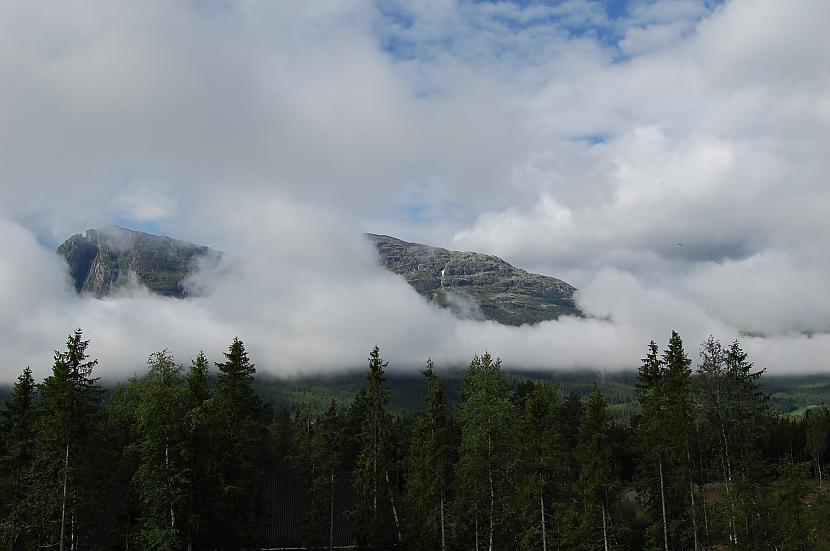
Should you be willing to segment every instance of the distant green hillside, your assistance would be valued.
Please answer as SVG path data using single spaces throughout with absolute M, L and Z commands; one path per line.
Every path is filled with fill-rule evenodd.
M 264 400 L 279 407 L 285 406 L 292 410 L 301 404 L 307 404 L 320 412 L 334 399 L 342 408 L 346 408 L 360 389 L 365 385 L 364 373 L 353 372 L 339 375 L 306 377 L 290 380 L 282 380 L 261 376 L 255 380 L 256 390 Z M 634 392 L 635 372 L 631 371 L 604 375 L 594 372 L 545 373 L 541 372 L 506 372 L 514 387 L 526 380 L 548 381 L 556 385 L 562 397 L 572 391 L 581 396 L 588 396 L 595 382 L 608 400 L 610 413 L 617 419 L 627 419 L 636 411 L 637 405 Z M 762 381 L 763 388 L 771 394 L 771 408 L 783 415 L 800 416 L 811 406 L 830 404 L 830 375 L 810 375 L 806 376 L 763 376 Z M 425 384 L 419 374 L 391 374 L 388 380 L 391 396 L 391 408 L 398 413 L 415 412 L 421 410 Z M 452 371 L 442 374 L 451 400 L 456 402 L 464 371 Z M 10 386 L 0 386 L 0 400 L 8 398 Z
M 343 407 L 347 407 L 365 381 L 363 373 L 351 373 L 334 376 L 307 377 L 286 381 L 263 378 L 257 379 L 257 390 L 264 399 L 276 405 L 294 409 L 300 404 L 308 404 L 320 411 L 334 399 Z M 508 372 L 506 373 L 514 387 L 522 381 L 531 380 L 552 382 L 559 390 L 563 397 L 571 391 L 586 397 L 596 383 L 609 403 L 609 412 L 617 419 L 628 419 L 638 408 L 633 387 L 637 373 L 633 371 L 605 374 L 594 372 Z M 771 396 L 771 408 L 782 414 L 801 414 L 809 406 L 830 404 L 830 375 L 812 375 L 808 376 L 762 376 L 762 386 Z M 425 384 L 418 374 L 391 374 L 388 383 L 391 393 L 391 408 L 399 412 L 412 412 L 421 410 Z M 440 375 L 445 379 L 449 397 L 455 402 L 462 381 L 463 371 L 451 371 Z

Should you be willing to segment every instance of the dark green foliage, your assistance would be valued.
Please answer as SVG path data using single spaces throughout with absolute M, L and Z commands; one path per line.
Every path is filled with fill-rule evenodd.
M 25 474 L 31 467 L 35 445 L 34 432 L 34 412 L 35 384 L 31 370 L 28 366 L 18 378 L 11 395 L 0 410 L 0 520 L 0 542 L 15 549 L 20 546 L 32 521 L 22 503 L 30 484 L 25 478 Z
M 696 384 L 699 403 L 699 470 L 701 481 L 722 483 L 724 501 L 722 515 L 727 539 L 737 548 L 751 549 L 761 545 L 765 540 L 766 527 L 762 519 L 762 502 L 758 484 L 767 477 L 767 462 L 760 457 L 761 443 L 773 425 L 768 408 L 768 397 L 758 384 L 763 371 L 756 371 L 736 340 L 725 350 L 718 341 L 711 337 L 701 347 L 701 359 Z
M 427 393 L 425 397 L 425 410 L 418 415 L 414 423 L 411 444 L 409 450 L 409 463 L 406 500 L 410 530 L 407 539 L 412 542 L 410 547 L 414 549 L 432 550 L 446 548 L 449 507 L 452 497 L 452 480 L 453 446 L 447 399 L 443 382 L 435 373 L 433 364 L 430 359 L 422 373 L 427 382 Z
M 45 544 L 56 545 L 61 549 L 70 547 L 78 542 L 82 534 L 90 529 L 90 517 L 101 504 L 94 492 L 96 485 L 92 483 L 95 477 L 90 459 L 94 452 L 95 428 L 100 392 L 92 372 L 98 360 L 88 360 L 87 349 L 90 342 L 82 339 L 82 330 L 78 329 L 67 339 L 66 352 L 55 352 L 53 370 L 39 387 L 39 399 L 35 432 L 36 444 L 33 462 L 27 477 L 30 488 L 26 500 L 27 513 L 33 522 L 32 530 L 35 541 Z
M 815 463 L 816 471 L 816 475 L 820 482 L 823 483 L 824 473 L 822 466 L 822 460 L 828 447 L 828 441 L 830 441 L 830 411 L 824 407 L 817 407 L 807 411 L 804 418 L 806 429 L 805 440 L 806 438 L 806 449 Z
M 256 367 L 250 361 L 242 341 L 235 337 L 225 355 L 226 361 L 215 365 L 218 369 L 212 402 L 207 412 L 212 428 L 210 453 L 214 461 L 208 473 L 212 482 L 218 485 L 218 500 L 211 519 L 207 519 L 213 532 L 214 542 L 224 547 L 241 547 L 250 542 L 255 535 L 255 517 L 258 500 L 258 487 L 257 476 L 263 466 L 268 464 L 267 430 L 264 423 L 270 417 L 252 387 Z
M 343 474 L 341 469 L 342 441 L 341 418 L 338 411 L 336 402 L 332 401 L 328 409 L 317 421 L 314 433 L 313 446 L 310 456 L 310 472 L 311 484 L 309 492 L 309 510 L 306 529 L 308 545 L 314 548 L 331 548 L 334 544 L 335 490 L 338 479 Z
M 474 357 L 466 374 L 461 392 L 461 402 L 457 408 L 457 420 L 461 435 L 456 473 L 457 487 L 456 491 L 455 518 L 459 525 L 459 537 L 468 545 L 478 544 L 489 547 L 508 548 L 516 546 L 518 537 L 517 529 L 518 507 L 515 489 L 518 483 L 517 469 L 519 441 L 513 424 L 517 416 L 517 407 L 501 368 L 501 361 L 486 354 Z
M 656 344 L 651 341 L 647 355 L 642 361 L 636 386 L 642 412 L 634 421 L 640 451 L 639 488 L 643 493 L 651 519 L 649 542 L 652 547 L 661 549 L 692 548 L 698 536 L 695 514 L 692 503 L 696 496 L 692 480 L 692 425 L 691 361 L 685 353 L 681 338 L 673 331 L 668 346 L 661 359 Z
M 638 403 L 631 402 L 631 381 L 624 376 L 604 378 L 586 398 L 583 380 L 572 376 L 506 375 L 491 356 L 474 357 L 462 380 L 451 372 L 446 386 L 429 362 L 417 387 L 428 387 L 417 416 L 391 410 L 385 366 L 376 347 L 370 355 L 367 382 L 342 413 L 331 399 L 322 411 L 314 400 L 272 410 L 263 405 L 254 388 L 255 370 L 241 341 L 234 339 L 214 378 L 204 354 L 199 354 L 185 372 L 168 352 L 152 354 L 146 374 L 116 387 L 104 404 L 79 330 L 68 338 L 66 351 L 56 352 L 52 373 L 39 387 L 25 369 L 0 410 L 0 545 L 14 549 L 60 548 L 62 525 L 64 549 L 230 549 L 267 547 L 265 532 L 286 521 L 264 507 L 282 499 L 297 522 L 292 544 L 327 549 L 343 534 L 343 505 L 356 498 L 351 527 L 360 548 L 372 549 L 486 549 L 586 549 L 688 549 L 807 550 L 829 548 L 830 492 L 811 477 L 827 460 L 828 415 L 823 407 L 812 407 L 805 416 L 773 417 L 757 371 L 737 342 L 725 349 L 713 338 L 702 344 L 700 365 L 694 376 L 680 337 L 674 333 L 662 355 L 652 342 L 637 378 Z M 289 495 L 259 494 L 267 472 Z M 417 386 L 411 378 L 397 388 L 411 393 Z M 628 424 L 621 407 L 636 413 Z M 561 388 L 574 390 L 559 401 Z
M 525 519 L 521 541 L 523 549 L 551 548 L 555 539 L 554 525 L 557 513 L 555 504 L 559 501 L 565 472 L 564 463 L 564 454 L 558 429 L 559 400 L 555 389 L 545 383 L 533 383 L 521 403 L 522 409 L 519 427 L 521 438 L 519 464 L 521 472 L 521 497 Z
M 138 395 L 135 413 L 136 441 L 133 445 L 138 458 L 138 467 L 134 477 L 134 484 L 142 506 L 143 515 L 136 536 L 136 545 L 145 549 L 172 550 L 179 548 L 187 531 L 186 507 L 189 503 L 188 496 L 190 471 L 187 459 L 187 447 L 189 432 L 183 421 L 189 408 L 188 390 L 184 387 L 180 367 L 169 352 L 163 351 L 151 355 L 148 361 L 148 374 L 137 382 Z
M 394 501 L 395 491 L 390 480 L 392 443 L 390 434 L 391 428 L 391 420 L 387 410 L 389 393 L 385 385 L 384 369 L 388 365 L 381 359 L 379 348 L 375 346 L 369 356 L 369 371 L 367 375 L 367 386 L 363 401 L 362 424 L 360 434 L 360 450 L 357 460 L 354 485 L 357 496 L 357 507 L 352 516 L 356 541 L 360 549 L 374 550 L 388 549 L 390 545 L 401 539 L 399 521 Z
M 589 548 L 601 548 L 614 538 L 610 513 L 613 505 L 617 500 L 619 490 L 613 460 L 613 452 L 610 438 L 611 422 L 607 412 L 607 406 L 601 393 L 595 388 L 590 397 L 580 426 L 579 441 L 579 453 L 580 465 L 579 486 L 583 503 L 582 516 L 578 530 L 579 537 L 573 542 Z

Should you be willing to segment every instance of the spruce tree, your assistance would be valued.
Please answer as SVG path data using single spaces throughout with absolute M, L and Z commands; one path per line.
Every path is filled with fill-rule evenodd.
M 212 467 L 211 477 L 218 485 L 218 502 L 209 523 L 215 532 L 212 537 L 225 548 L 246 546 L 256 536 L 254 522 L 259 489 L 259 476 L 262 466 L 268 464 L 267 449 L 267 430 L 264 423 L 266 412 L 252 385 L 256 367 L 250 361 L 242 341 L 235 337 L 225 355 L 226 361 L 215 364 L 218 368 L 210 417 L 214 425 L 214 436 L 211 450 L 215 463 Z
M 185 417 L 188 410 L 188 396 L 183 384 L 180 366 L 176 364 L 172 354 L 165 350 L 151 355 L 148 360 L 148 373 L 138 382 L 139 396 L 136 412 L 137 446 L 140 462 L 134 478 L 143 506 L 143 521 L 138 537 L 139 546 L 150 549 L 171 550 L 179 547 L 187 527 L 187 519 L 182 519 L 182 512 L 187 504 L 188 482 L 189 471 L 185 453 L 188 434 L 185 424 Z
M 823 456 L 828 446 L 828 438 L 830 434 L 830 413 L 824 406 L 808 409 L 805 415 L 804 420 L 806 427 L 806 448 L 810 456 L 814 462 L 816 475 L 819 481 L 821 487 L 823 483 L 823 473 L 821 462 Z
M 613 541 L 611 509 L 617 498 L 618 489 L 613 462 L 613 452 L 609 436 L 611 428 L 611 420 L 607 412 L 607 404 L 595 384 L 580 425 L 579 444 L 580 471 L 579 486 L 582 494 L 584 513 L 582 520 L 583 526 L 581 541 L 572 542 L 578 547 L 591 549 L 600 547 L 606 551 L 610 549 Z
M 713 337 L 709 337 L 701 346 L 696 386 L 700 404 L 701 430 L 704 450 L 701 455 L 714 467 L 709 470 L 713 479 L 723 483 L 727 503 L 726 520 L 729 541 L 734 546 L 751 548 L 758 539 L 750 534 L 764 531 L 762 527 L 757 527 L 759 514 L 755 507 L 758 502 L 756 484 L 765 469 L 758 455 L 758 447 L 771 423 L 768 404 L 770 398 L 761 390 L 759 380 L 764 370 L 756 370 L 736 340 L 726 349 Z
M 516 525 L 518 518 L 516 501 L 518 440 L 513 423 L 516 416 L 516 405 L 506 379 L 501 370 L 501 360 L 494 360 L 488 352 L 480 357 L 474 357 L 465 375 L 461 393 L 462 400 L 457 409 L 457 418 L 461 436 L 456 473 L 457 484 L 455 514 L 463 526 L 462 538 L 470 545 L 491 550 L 516 545 Z
M 448 506 L 451 494 L 452 466 L 452 438 L 444 382 L 435 374 L 433 362 L 429 359 L 422 373 L 427 383 L 427 393 L 424 400 L 426 409 L 417 416 L 414 425 L 408 460 L 409 464 L 406 497 L 407 508 L 409 512 L 410 540 L 412 548 L 428 550 L 436 549 L 447 550 L 447 528 Z
M 196 358 L 191 361 L 191 366 L 186 377 L 186 383 L 190 398 L 191 406 L 194 407 L 200 405 L 210 397 L 209 364 L 204 352 L 200 351 Z
M 31 466 L 35 443 L 34 436 L 34 410 L 35 384 L 30 367 L 26 367 L 14 384 L 11 395 L 0 410 L 0 541 L 10 546 L 13 551 L 22 546 L 25 533 L 31 521 L 26 513 L 23 503 L 29 486 L 23 475 Z
M 333 399 L 324 414 L 318 419 L 314 433 L 314 447 L 310 460 L 310 474 L 311 482 L 309 494 L 309 509 L 306 533 L 309 546 L 313 548 L 333 550 L 335 545 L 335 520 L 340 511 L 336 511 L 336 491 L 341 469 L 342 440 L 341 420 L 336 403 Z
M 522 478 L 522 497 L 527 518 L 525 522 L 525 530 L 522 538 L 523 548 L 550 550 L 554 541 L 553 519 L 555 515 L 554 504 L 561 476 L 564 471 L 560 436 L 557 428 L 558 422 L 558 396 L 554 388 L 544 383 L 533 383 L 529 393 L 524 401 L 520 423 Z
M 360 549 L 373 550 L 388 549 L 393 542 L 401 540 L 399 521 L 394 501 L 394 492 L 389 478 L 391 445 L 390 438 L 390 417 L 386 409 L 389 401 L 389 392 L 385 385 L 384 369 L 389 365 L 381 359 L 379 348 L 375 346 L 369 356 L 368 384 L 364 393 L 365 409 L 360 436 L 361 448 L 358 456 L 354 483 L 357 496 L 357 506 L 352 515 L 356 541 Z
M 90 453 L 100 394 L 96 379 L 92 377 L 93 368 L 97 365 L 97 360 L 89 360 L 87 352 L 89 341 L 82 338 L 82 331 L 78 329 L 67 340 L 66 352 L 55 351 L 53 371 L 39 387 L 38 419 L 36 425 L 36 449 L 29 480 L 33 488 L 27 499 L 33 518 L 38 520 L 40 545 L 55 545 L 62 551 L 68 547 L 76 548 L 82 531 L 86 528 L 83 513 L 96 505 L 90 498 L 89 482 L 95 474 L 89 472 L 87 458 Z
M 183 459 L 187 467 L 187 482 L 186 501 L 183 512 L 182 526 L 186 531 L 184 537 L 186 548 L 203 548 L 210 544 L 213 539 L 210 526 L 211 512 L 211 504 L 219 500 L 219 490 L 214 482 L 216 462 L 211 447 L 217 428 L 210 384 L 209 363 L 202 351 L 192 361 L 185 379 L 185 400 L 187 407 L 184 420 L 185 437 Z
M 692 416 L 691 393 L 691 362 L 684 350 L 681 337 L 673 331 L 666 352 L 659 358 L 657 345 L 652 341 L 649 345 L 649 351 L 638 372 L 636 389 L 642 412 L 635 421 L 641 460 L 640 465 L 641 484 L 652 520 L 649 536 L 653 546 L 668 550 L 674 548 L 695 548 L 697 541 L 696 519 L 692 505 L 695 498 L 695 490 L 691 480 L 691 436 Z

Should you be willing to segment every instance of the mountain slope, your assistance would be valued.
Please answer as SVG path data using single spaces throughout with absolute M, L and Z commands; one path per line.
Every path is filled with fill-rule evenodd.
M 429 301 L 448 307 L 463 317 L 484 318 L 511 325 L 517 325 L 555 319 L 562 315 L 579 315 L 573 299 L 576 288 L 561 280 L 528 272 L 513 266 L 497 257 L 473 252 L 450 251 L 446 249 L 408 242 L 384 235 L 366 234 L 377 247 L 381 260 L 388 269 L 404 277 L 410 285 Z
M 515 267 L 497 257 L 473 252 L 462 252 L 403 241 L 389 236 L 366 234 L 377 248 L 380 259 L 387 269 L 400 275 L 426 299 L 441 306 L 450 308 L 459 318 L 488 319 L 511 325 L 517 325 L 555 319 L 562 315 L 579 315 L 573 299 L 576 288 L 559 279 L 530 273 Z M 131 283 L 140 283 L 156 294 L 184 298 L 189 294 L 185 279 L 203 262 L 218 259 L 221 253 L 200 245 L 114 226 L 74 235 L 58 247 L 57 252 L 66 259 L 75 290 L 102 298 Z
M 183 281 L 201 259 L 219 253 L 207 247 L 170 238 L 127 229 L 115 225 L 96 230 L 90 229 L 84 235 L 78 234 L 72 236 L 57 248 L 57 253 L 66 258 L 76 291 L 103 297 L 135 280 L 157 294 L 182 298 L 188 294 Z

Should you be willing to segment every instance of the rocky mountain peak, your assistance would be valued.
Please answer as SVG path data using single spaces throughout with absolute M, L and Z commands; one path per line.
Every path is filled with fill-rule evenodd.
M 70 275 L 76 291 L 91 294 L 97 297 L 107 296 L 117 289 L 134 281 L 142 284 L 157 294 L 182 298 L 188 295 L 184 279 L 195 270 L 197 261 L 206 256 L 220 254 L 207 247 L 171 238 L 128 229 L 115 225 L 97 229 L 89 229 L 83 234 L 73 235 L 57 248 L 57 252 L 67 260 Z
M 408 242 L 385 235 L 366 234 L 378 249 L 379 256 L 386 268 L 400 275 L 426 299 L 439 305 L 447 307 L 463 317 L 491 319 L 506 324 L 517 325 L 555 319 L 562 315 L 579 315 L 574 300 L 575 287 L 557 278 L 530 273 L 514 266 L 495 256 L 465 251 L 451 251 L 443 248 Z

